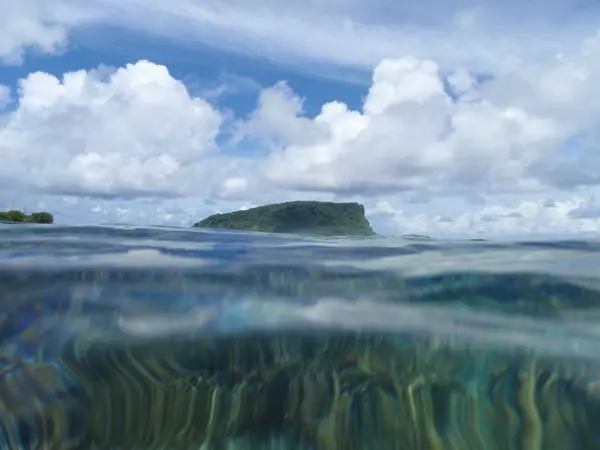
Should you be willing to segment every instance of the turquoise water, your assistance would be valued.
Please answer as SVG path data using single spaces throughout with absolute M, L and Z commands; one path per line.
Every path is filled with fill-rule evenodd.
M 5 225 L 0 228 L 0 449 L 154 449 L 479 450 L 577 450 L 600 449 L 600 241 L 442 241 L 422 237 L 350 239 L 312 239 L 281 235 L 160 228 L 28 226 Z

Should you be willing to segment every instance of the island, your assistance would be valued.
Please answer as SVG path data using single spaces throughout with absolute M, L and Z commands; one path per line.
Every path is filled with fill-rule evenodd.
M 310 201 L 292 201 L 283 203 L 271 204 L 233 212 L 212 215 L 194 224 L 194 227 L 221 229 L 227 229 L 276 233 L 304 234 L 324 236 L 373 236 L 375 233 L 365 215 L 364 205 L 352 202 L 345 203 Z
M 38 212 L 27 214 L 21 211 L 15 210 L 11 210 L 7 211 L 0 211 L 0 222 L 7 223 L 25 223 L 48 224 L 52 224 L 54 221 L 53 215 L 47 212 Z

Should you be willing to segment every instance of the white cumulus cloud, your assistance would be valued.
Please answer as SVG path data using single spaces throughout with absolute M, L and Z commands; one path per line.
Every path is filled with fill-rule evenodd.
M 78 71 L 64 74 L 60 79 L 42 72 L 33 73 L 19 83 L 16 109 L 8 114 L 0 128 L 0 152 L 3 158 L 0 177 L 5 184 L 18 185 L 55 193 L 72 193 L 111 197 L 124 196 L 200 194 L 209 181 L 211 160 L 217 156 L 215 141 L 221 122 L 221 115 L 205 100 L 190 96 L 185 86 L 171 76 L 166 67 L 146 61 L 140 61 L 115 70 Z
M 323 105 L 320 113 L 310 121 L 299 114 L 299 99 L 291 95 L 281 83 L 263 92 L 257 113 L 250 118 L 247 128 L 263 130 L 265 136 L 278 138 L 264 168 L 267 179 L 286 188 L 349 192 L 375 193 L 393 190 L 458 191 L 475 186 L 485 192 L 537 188 L 539 183 L 527 171 L 566 137 L 563 125 L 551 116 L 533 113 L 517 106 L 498 105 L 485 98 L 474 101 L 455 100 L 446 92 L 439 68 L 434 61 L 404 57 L 393 60 L 384 60 L 374 71 L 372 83 L 360 112 L 351 110 L 343 102 L 333 102 Z
M 258 134 L 269 142 L 271 150 L 263 169 L 265 177 L 278 186 L 289 189 L 373 195 L 398 191 L 414 191 L 418 196 L 439 195 L 483 196 L 509 192 L 542 192 L 554 189 L 600 184 L 600 174 L 596 146 L 600 121 L 600 87 L 596 81 L 600 76 L 600 34 L 587 40 L 570 52 L 543 60 L 523 61 L 513 68 L 480 82 L 466 68 L 446 75 L 435 61 L 408 56 L 384 60 L 374 68 L 371 85 L 359 110 L 353 110 L 341 101 L 325 103 L 315 118 L 303 114 L 302 99 L 281 82 L 262 91 L 257 109 L 240 128 L 253 138 Z

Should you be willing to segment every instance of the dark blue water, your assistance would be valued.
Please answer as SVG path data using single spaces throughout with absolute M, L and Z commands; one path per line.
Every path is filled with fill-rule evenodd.
M 159 228 L 27 226 L 3 225 L 0 229 L 0 449 L 178 449 L 453 450 L 591 450 L 600 448 L 600 241 L 509 242 L 443 241 L 421 237 L 350 239 L 313 239 L 282 235 Z

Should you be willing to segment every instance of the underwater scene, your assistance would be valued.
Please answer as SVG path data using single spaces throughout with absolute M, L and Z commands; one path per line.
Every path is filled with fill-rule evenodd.
M 114 226 L 80 227 L 5 225 L 0 236 L 0 449 L 214 450 L 600 450 L 600 240 L 517 241 L 437 240 L 423 236 L 350 238 L 322 238 L 212 230 Z

